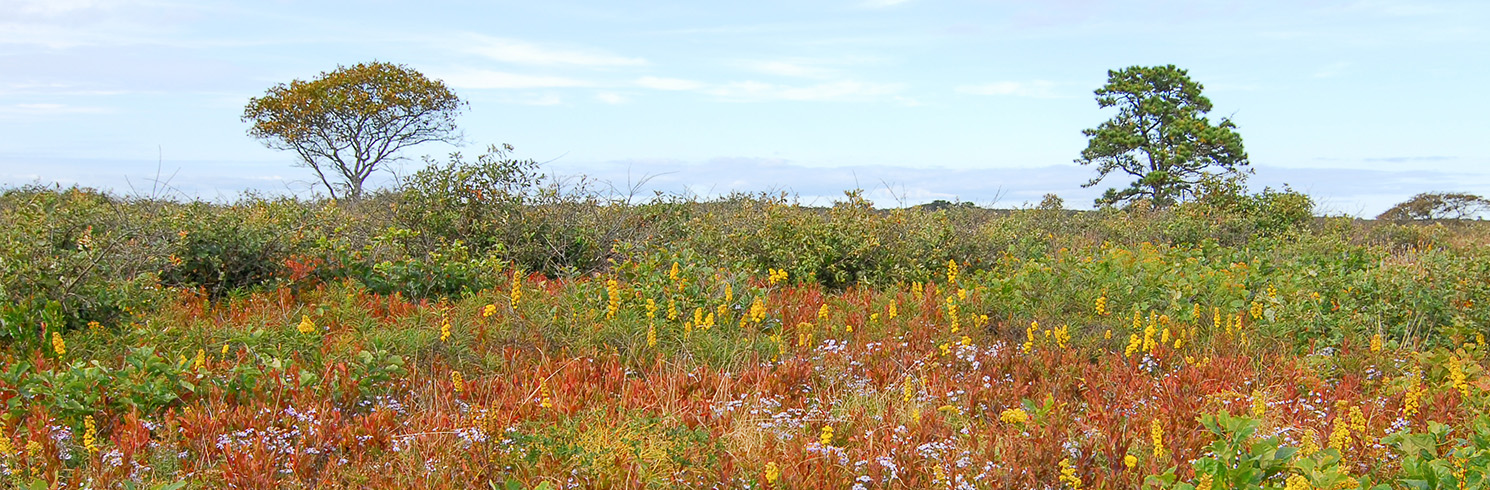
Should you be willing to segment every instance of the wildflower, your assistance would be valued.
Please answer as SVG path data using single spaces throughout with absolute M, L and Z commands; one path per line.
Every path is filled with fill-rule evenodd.
M 1329 447 L 1335 448 L 1343 452 L 1352 442 L 1349 427 L 1343 414 L 1337 414 L 1329 439 Z
M 646 315 L 649 320 L 655 319 L 655 315 L 658 308 L 656 303 L 654 299 L 648 298 L 645 307 L 646 311 Z
M 1130 335 L 1129 342 L 1124 353 L 1125 357 L 1130 357 L 1139 349 L 1142 344 L 1142 339 L 1135 333 Z
M 788 278 L 788 273 L 783 269 L 768 268 L 768 284 L 773 286 L 779 283 L 786 281 Z
M 102 327 L 100 323 L 96 321 L 92 321 L 88 322 L 87 327 L 91 330 L 97 330 L 102 328 L 100 327 Z
M 1410 419 L 1416 414 L 1420 406 L 1420 401 L 1425 390 L 1421 382 L 1421 376 L 1416 370 L 1409 375 L 1409 384 L 1403 398 L 1402 418 L 1406 419 Z
M 955 284 L 959 273 L 959 268 L 957 262 L 954 260 L 948 260 L 947 264 L 946 273 L 948 284 Z
M 819 439 L 820 444 L 824 446 L 831 446 L 834 436 L 834 428 L 830 425 L 826 425 L 821 429 L 821 433 Z
M 1463 362 L 1457 355 L 1450 355 L 1447 363 L 1449 380 L 1453 388 L 1459 392 L 1461 396 L 1467 398 L 1470 394 Z M 54 340 L 54 343 L 58 341 Z
M 199 371 L 203 369 L 205 365 L 205 350 L 199 348 L 194 359 L 193 366 L 195 370 Z
M 1383 345 L 1383 339 L 1381 333 L 1377 333 L 1371 338 L 1370 345 L 1370 351 L 1374 353 L 1382 351 Z
M 1024 424 L 1029 422 L 1030 418 L 1027 412 L 1020 408 L 1012 408 L 1001 411 L 1000 415 L 1000 420 L 1005 423 L 1014 424 Z
M 892 302 L 889 306 L 887 314 L 888 318 L 893 320 L 898 316 L 897 303 Z
M 1067 347 L 1071 339 L 1069 332 L 1069 325 L 1062 324 L 1062 326 L 1054 331 L 1054 337 L 1059 347 L 1063 349 Z
M 1303 440 L 1300 446 L 1299 454 L 1303 457 L 1308 457 L 1318 452 L 1320 448 L 1316 439 L 1315 433 L 1311 430 L 1304 433 Z
M 1267 296 L 1270 298 L 1276 298 L 1277 294 L 1277 290 L 1274 285 L 1271 283 L 1267 285 Z
M 3 461 L 11 457 L 14 450 L 12 443 L 8 436 L 8 430 L 2 425 L 0 425 L 0 461 Z
M 959 415 L 962 413 L 960 409 L 954 406 L 950 405 L 943 405 L 937 408 L 938 411 L 955 415 Z
M 614 278 L 607 281 L 606 287 L 608 299 L 606 313 L 606 319 L 613 319 L 618 311 L 620 304 L 620 293 L 618 283 Z
M 669 299 L 667 315 L 667 319 L 670 321 L 676 321 L 679 317 L 679 313 L 676 301 L 675 299 Z
M 768 488 L 774 488 L 781 475 L 779 466 L 774 462 L 768 462 L 765 467 L 765 479 Z
M 496 313 L 496 306 L 493 304 L 488 304 L 483 308 L 482 315 L 484 318 L 488 318 L 492 316 Z
M 1310 484 L 1307 478 L 1302 475 L 1295 474 L 1288 477 L 1285 482 L 1284 490 L 1312 490 L 1313 488 Z
M 908 403 L 913 399 L 914 393 L 914 388 L 913 379 L 908 376 L 903 385 L 902 401 Z
M 1098 316 L 1104 316 L 1108 315 L 1107 302 L 1107 298 L 1104 294 L 1098 298 L 1094 302 L 1094 307 L 1095 311 Z
M 1153 456 L 1156 458 L 1160 457 L 1164 454 L 1163 435 L 1164 431 L 1159 419 L 1154 419 L 1151 424 L 1151 436 L 1153 444 Z
M 95 420 L 92 415 L 87 415 L 84 420 L 85 430 L 83 436 L 83 444 L 86 450 L 90 453 L 97 453 L 99 449 L 96 444 L 97 434 L 97 428 Z
M 1082 482 L 1080 478 L 1076 476 L 1076 470 L 1069 458 L 1064 458 L 1059 463 L 1060 468 L 1059 481 L 1069 486 L 1070 488 L 1078 490 L 1082 487 Z
M 1112 337 L 1112 333 L 1111 329 L 1107 329 L 1104 334 L 1104 339 L 1109 341 Z
M 765 319 L 766 314 L 764 302 L 762 297 L 758 296 L 752 302 L 749 311 L 749 318 L 751 322 L 760 323 Z
M 317 332 L 317 326 L 311 320 L 308 315 L 303 315 L 302 319 L 297 328 L 300 333 L 308 335 Z
M 972 342 L 970 337 L 969 337 L 965 335 L 961 337 L 960 344 L 965 347 L 970 346 L 971 346 Z
M 1258 419 L 1262 419 L 1266 410 L 1266 402 L 1264 394 L 1259 390 L 1254 390 L 1251 396 L 1253 400 L 1251 409 L 1252 417 Z
M 671 266 L 668 275 L 669 279 L 674 282 L 678 282 L 679 278 L 680 268 L 680 263 L 674 261 Z
M 951 328 L 950 331 L 954 333 L 958 332 L 960 325 L 958 314 L 959 308 L 955 302 L 953 297 L 949 296 L 946 300 L 946 308 Z
M 1264 310 L 1262 302 L 1257 301 L 1253 301 L 1251 305 L 1250 312 L 1251 318 L 1255 320 L 1259 320 L 1262 318 Z
M 230 345 L 226 343 L 222 345 L 221 352 L 221 356 L 225 357 L 227 354 L 229 350 Z
M 522 275 L 520 270 L 513 270 L 510 286 L 510 305 L 513 310 L 517 309 L 521 301 L 522 296 L 521 279 Z
M 540 407 L 545 409 L 553 407 L 550 389 L 546 384 L 546 382 L 540 382 Z
M 1199 476 L 1195 485 L 1195 490 L 1212 490 L 1214 482 L 1213 477 L 1210 473 L 1204 473 Z
M 451 371 L 451 380 L 453 391 L 457 393 L 462 393 L 465 389 L 465 385 L 462 373 L 459 371 Z
M 733 300 L 733 296 L 732 285 L 729 283 L 725 283 L 725 302 L 730 304 Z
M 451 332 L 452 328 L 447 318 L 442 323 L 440 330 L 440 342 L 448 342 L 451 336 Z
M 1131 454 L 1124 455 L 1123 461 L 1124 465 L 1128 470 L 1132 470 L 1136 466 L 1137 462 L 1137 457 Z
M 66 348 L 65 343 L 59 332 L 53 331 L 51 340 L 54 351 L 58 357 L 64 356 L 66 353 Z

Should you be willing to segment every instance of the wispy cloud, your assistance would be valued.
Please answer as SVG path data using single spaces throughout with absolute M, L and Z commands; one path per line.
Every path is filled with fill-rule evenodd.
M 1065 98 L 1070 96 L 1056 92 L 1057 83 L 1041 80 L 1023 82 L 1015 81 L 1004 81 L 981 84 L 960 86 L 956 88 L 957 92 L 976 95 L 1010 96 L 1038 98 Z
M 22 103 L 5 106 L 0 106 L 0 116 L 51 116 L 81 114 L 102 114 L 114 112 L 112 108 L 96 106 L 79 106 L 51 103 Z
M 866 0 L 860 5 L 870 8 L 882 8 L 891 7 L 907 3 L 908 3 L 912 0 Z
M 821 79 L 831 78 L 838 75 L 838 70 L 825 67 L 806 60 L 752 60 L 736 62 L 735 65 L 746 70 L 764 74 L 789 77 Z
M 637 79 L 634 83 L 638 86 L 657 90 L 680 91 L 689 91 L 702 89 L 708 85 L 704 83 L 692 80 L 673 78 L 667 78 L 648 76 Z
M 639 87 L 669 91 L 688 91 L 713 96 L 722 100 L 735 102 L 754 101 L 815 101 L 862 100 L 896 95 L 906 87 L 902 84 L 890 83 L 875 83 L 852 81 L 836 81 L 803 86 L 778 84 L 749 80 L 715 84 L 683 79 L 652 77 L 641 77 L 633 83 Z
M 790 101 L 823 101 L 860 100 L 898 94 L 904 89 L 904 84 L 884 83 L 872 83 L 852 81 L 838 81 L 805 86 L 794 86 L 773 84 L 754 81 L 742 81 L 713 86 L 702 91 L 726 100 L 739 101 L 783 100 Z
M 644 66 L 650 63 L 644 58 L 615 55 L 597 50 L 556 48 L 513 39 L 493 37 L 477 34 L 461 35 L 461 49 L 466 52 L 494 60 L 508 63 L 532 65 L 562 65 L 592 67 Z
M 447 71 L 432 71 L 432 75 L 444 81 L 455 88 L 480 89 L 517 89 L 585 87 L 597 85 L 592 82 L 572 78 L 556 76 L 522 74 L 480 69 L 461 68 Z
M 628 102 L 629 98 L 621 94 L 613 92 L 600 92 L 595 95 L 595 99 L 606 104 L 622 104 Z

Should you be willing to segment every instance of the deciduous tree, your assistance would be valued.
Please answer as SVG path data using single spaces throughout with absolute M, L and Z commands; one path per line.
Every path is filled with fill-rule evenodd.
M 429 79 L 409 67 L 383 62 L 373 62 L 338 68 L 309 81 L 296 80 L 271 87 L 264 96 L 251 98 L 242 115 L 243 121 L 252 123 L 249 133 L 270 148 L 294 151 L 299 158 L 299 164 L 313 169 L 332 197 L 358 198 L 363 192 L 365 181 L 383 165 L 397 158 L 400 149 L 428 142 L 454 143 L 460 140 L 454 122 L 464 103 L 440 81 Z

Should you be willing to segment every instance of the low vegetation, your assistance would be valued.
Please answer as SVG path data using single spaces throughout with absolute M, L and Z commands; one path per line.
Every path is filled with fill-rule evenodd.
M 803 207 L 782 196 L 738 195 L 708 201 L 662 198 L 637 205 L 607 198 L 578 182 L 562 186 L 497 148 L 473 161 L 458 156 L 355 203 L 252 196 L 221 204 L 126 198 L 83 189 L 23 187 L 0 194 L 0 484 L 31 488 L 694 488 L 1484 488 L 1490 453 L 1485 334 L 1490 323 L 1490 231 L 1480 222 L 1410 224 L 1313 217 L 1309 198 L 1287 189 L 1248 194 L 1233 180 L 1198 183 L 1195 199 L 1159 210 L 1145 205 L 1070 212 L 1053 196 L 1034 208 L 995 211 L 967 206 L 877 210 L 853 191 L 829 208 Z

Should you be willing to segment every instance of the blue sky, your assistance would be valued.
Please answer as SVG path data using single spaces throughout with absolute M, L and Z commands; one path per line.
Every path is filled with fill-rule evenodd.
M 1490 2 L 1476 1 L 975 1 L 891 0 L 708 2 L 401 2 L 0 0 L 0 183 L 60 182 L 127 191 L 149 187 L 158 170 L 181 195 L 225 200 L 245 189 L 310 194 L 312 176 L 287 153 L 270 150 L 248 136 L 239 117 L 247 100 L 273 85 L 366 60 L 403 63 L 451 85 L 471 106 L 460 120 L 467 146 L 431 145 L 410 150 L 403 171 L 413 170 L 421 154 L 477 153 L 486 144 L 508 142 L 555 174 L 584 174 L 622 188 L 648 175 L 646 190 L 709 196 L 735 191 L 789 191 L 823 204 L 858 186 L 881 206 L 950 198 L 1011 207 L 1057 192 L 1072 206 L 1085 207 L 1106 187 L 1081 188 L 1094 171 L 1071 163 L 1086 143 L 1080 132 L 1110 117 L 1091 97 L 1111 68 L 1172 63 L 1188 70 L 1215 104 L 1213 118 L 1232 116 L 1252 158 L 1254 187 L 1289 185 L 1314 195 L 1324 212 L 1371 216 L 1420 191 L 1461 191 L 1490 196 L 1490 125 Z

